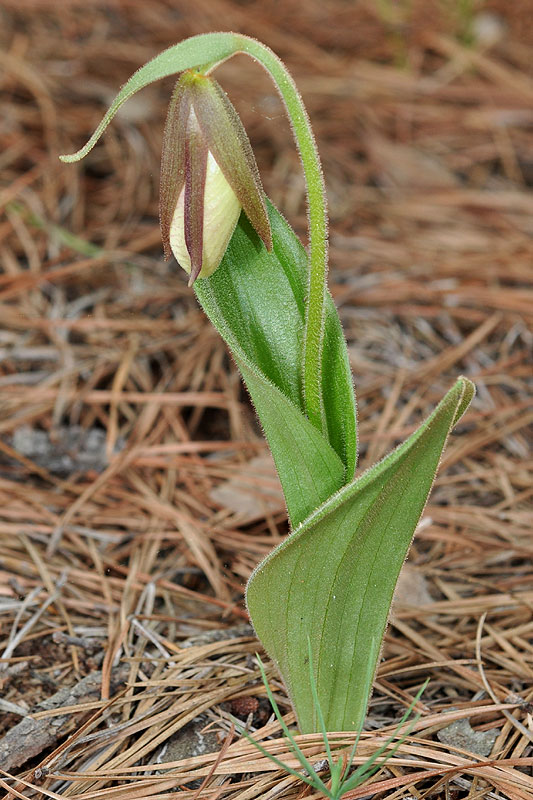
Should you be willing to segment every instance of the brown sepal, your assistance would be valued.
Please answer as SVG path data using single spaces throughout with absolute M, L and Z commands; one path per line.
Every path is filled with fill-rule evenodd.
M 179 196 L 185 183 L 185 134 L 191 109 L 191 96 L 182 74 L 176 84 L 169 105 L 163 137 L 160 180 L 160 194 L 159 205 L 160 225 L 165 259 L 168 260 L 172 255 L 170 244 L 170 229 Z

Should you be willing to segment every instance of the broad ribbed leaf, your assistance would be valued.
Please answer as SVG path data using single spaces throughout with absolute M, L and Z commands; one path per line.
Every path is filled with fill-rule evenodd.
M 463 378 L 456 383 L 431 416 L 403 445 L 327 501 L 257 567 L 250 579 L 247 590 L 248 609 L 257 634 L 269 654 L 277 663 L 296 711 L 302 732 L 317 731 L 317 722 L 313 708 L 307 660 L 307 636 L 311 638 L 314 669 L 319 698 L 328 730 L 353 730 L 364 713 L 368 699 L 365 683 L 373 643 L 382 639 L 397 578 L 429 494 L 449 433 L 469 405 L 475 389 L 469 381 Z
M 211 277 L 196 281 L 195 288 L 200 303 L 229 346 L 242 372 L 274 456 L 293 526 L 297 525 L 353 476 L 356 454 L 355 407 L 345 342 L 333 302 L 328 298 L 324 359 L 324 395 L 329 441 L 311 425 L 304 414 L 302 394 L 302 350 L 305 308 L 304 299 L 307 288 L 307 256 L 296 236 L 270 202 L 268 206 L 274 249 L 269 253 L 243 214 L 221 265 Z

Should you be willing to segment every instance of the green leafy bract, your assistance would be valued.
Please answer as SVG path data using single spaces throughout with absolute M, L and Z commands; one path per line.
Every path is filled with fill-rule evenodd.
M 160 79 L 177 74 L 187 69 L 195 68 L 204 71 L 224 61 L 239 51 L 241 36 L 230 32 L 200 34 L 179 42 L 160 53 L 135 72 L 120 90 L 100 123 L 89 140 L 80 150 L 73 154 L 60 156 L 61 161 L 71 163 L 81 160 L 90 152 L 123 104 L 138 91 Z

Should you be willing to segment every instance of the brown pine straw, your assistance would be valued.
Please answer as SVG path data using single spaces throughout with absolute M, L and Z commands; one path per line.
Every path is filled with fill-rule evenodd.
M 0 784 L 7 798 L 66 797 L 152 800 L 180 795 L 186 800 L 279 800 L 317 796 L 299 780 L 282 772 L 239 736 L 231 741 L 231 716 L 248 699 L 257 710 L 241 721 L 273 754 L 297 766 L 267 703 L 254 654 L 261 648 L 248 625 L 242 590 L 252 569 L 287 533 L 286 512 L 264 440 L 234 364 L 195 301 L 178 266 L 163 263 L 157 217 L 159 155 L 171 80 L 150 87 L 123 108 L 100 144 L 80 167 L 65 167 L 56 157 L 84 144 L 119 86 L 148 58 L 190 34 L 223 28 L 258 36 L 285 59 L 304 95 L 322 154 L 331 214 L 331 288 L 345 328 L 359 404 L 362 471 L 411 433 L 461 372 L 477 382 L 478 397 L 451 441 L 410 555 L 407 574 L 397 596 L 356 761 L 360 765 L 390 734 L 427 676 L 431 680 L 415 710 L 422 716 L 384 769 L 346 797 L 527 800 L 533 795 L 533 575 L 532 565 L 533 204 L 533 28 L 528 0 L 455 4 L 440 0 L 413 3 L 329 0 L 293 0 L 207 1 L 4 0 L 0 14 L 0 320 Z M 239 109 L 252 141 L 268 194 L 305 240 L 305 187 L 279 99 L 261 71 L 240 57 L 224 65 L 216 75 Z M 268 680 L 289 725 L 295 722 L 283 687 L 267 659 Z M 325 758 L 320 736 L 296 737 L 313 764 Z M 331 746 L 341 756 L 350 750 L 354 734 L 332 733 Z M 491 752 L 476 753 L 476 736 L 492 730 Z M 457 723 L 472 727 L 474 739 L 452 738 Z M 212 751 L 192 751 L 201 730 Z M 189 750 L 173 751 L 179 737 L 189 738 Z

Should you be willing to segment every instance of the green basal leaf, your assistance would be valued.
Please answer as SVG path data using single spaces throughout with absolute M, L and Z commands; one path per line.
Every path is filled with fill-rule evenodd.
M 307 635 L 311 637 L 317 692 L 328 730 L 354 730 L 365 710 L 368 699 L 365 677 L 371 657 L 376 665 L 376 656 L 371 654 L 372 642 L 382 640 L 398 575 L 429 494 L 449 433 L 468 406 L 475 390 L 469 380 L 461 377 L 427 421 L 402 445 L 386 458 L 328 500 L 258 566 L 250 578 L 247 590 L 248 609 L 258 637 L 277 664 L 294 706 L 302 732 L 317 731 L 317 718 L 313 707 L 307 660 Z
M 242 373 L 262 424 L 280 476 L 292 525 L 296 526 L 353 476 L 356 457 L 355 404 L 345 342 L 333 301 L 328 297 L 324 359 L 324 400 L 328 430 L 328 441 L 304 416 L 302 393 L 302 352 L 305 311 L 304 302 L 307 285 L 307 256 L 295 234 L 272 205 L 268 203 L 274 249 L 269 253 L 246 218 L 242 215 L 222 263 L 212 276 L 196 281 L 195 288 L 198 299 L 213 323 L 229 346 Z

